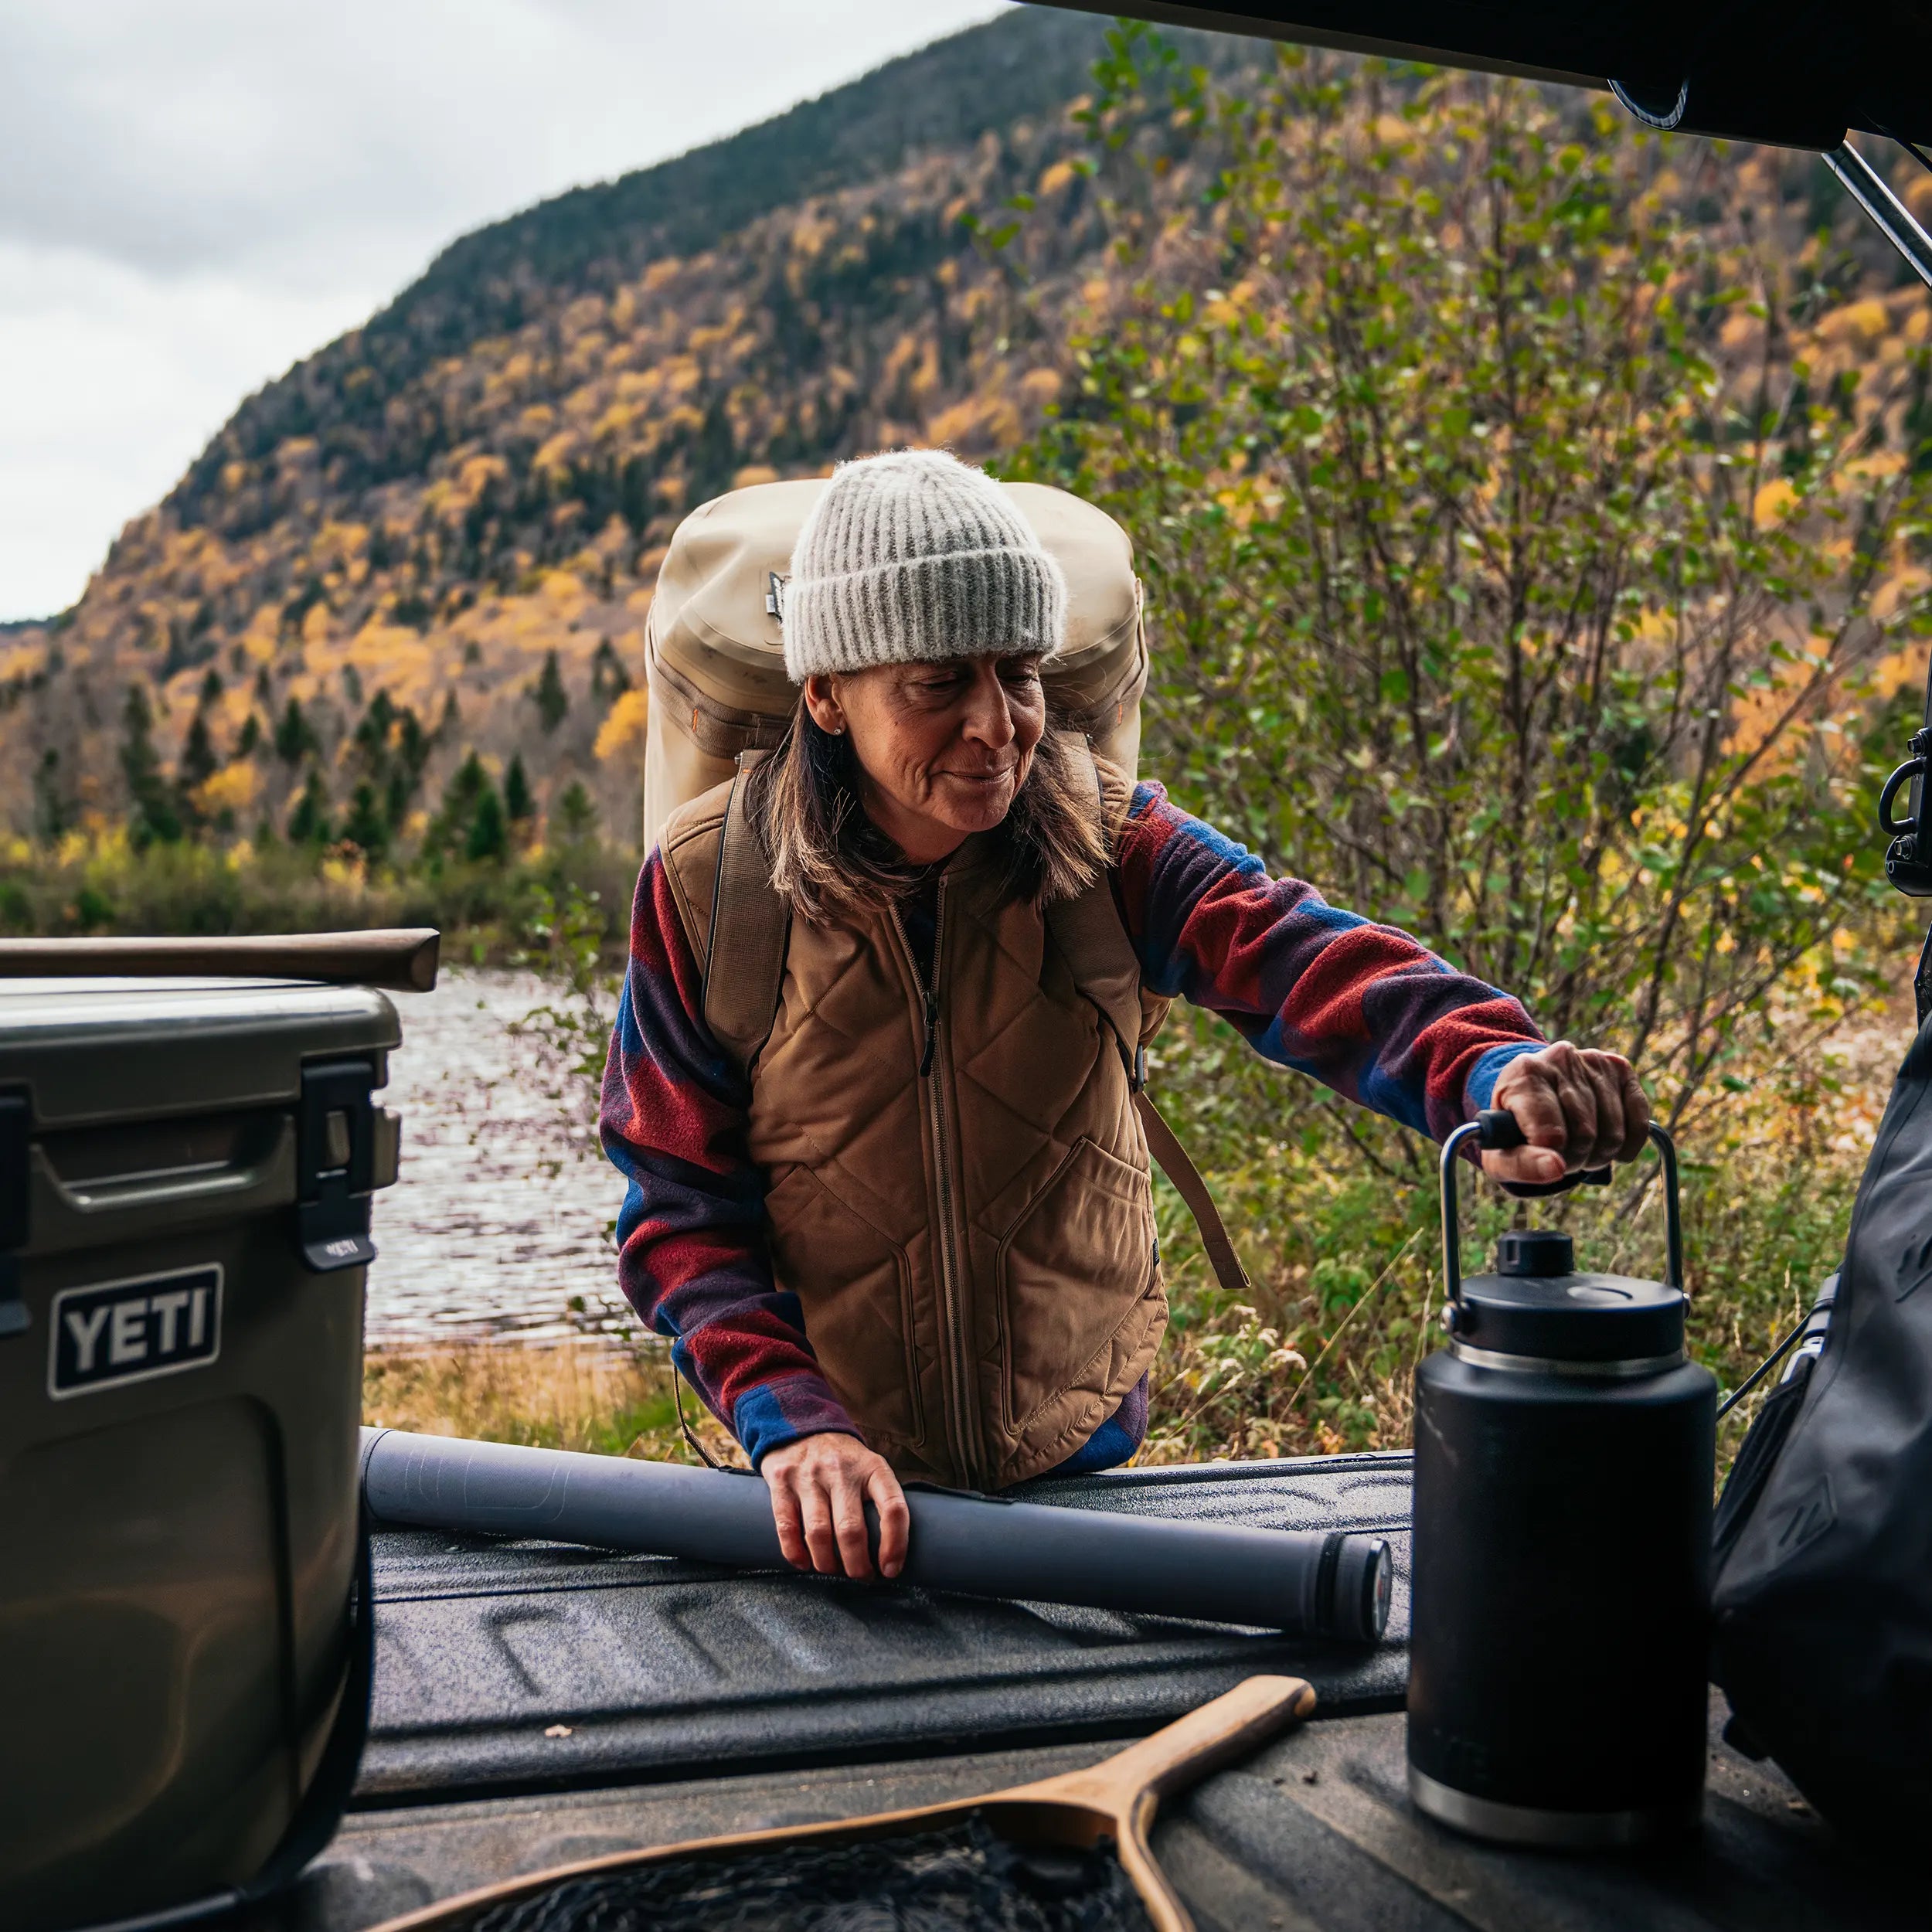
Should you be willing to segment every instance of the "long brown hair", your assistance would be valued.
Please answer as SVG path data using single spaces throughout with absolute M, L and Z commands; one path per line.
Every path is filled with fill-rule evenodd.
M 752 774 L 749 802 L 771 866 L 773 883 L 800 917 L 815 923 L 889 906 L 917 884 L 928 869 L 914 866 L 867 815 L 861 802 L 859 764 L 849 736 L 825 733 L 812 719 L 801 694 L 786 736 Z M 1107 820 L 1077 736 L 1053 728 L 1050 719 L 1019 794 L 992 838 L 1003 872 L 1002 897 L 1043 906 L 1077 895 L 1100 875 L 1110 860 Z M 1103 767 L 1104 783 L 1124 782 L 1111 767 Z

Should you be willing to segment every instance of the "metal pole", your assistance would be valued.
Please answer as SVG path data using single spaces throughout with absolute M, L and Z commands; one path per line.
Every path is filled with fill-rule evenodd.
M 1823 154 L 1822 159 L 1876 226 L 1928 287 L 1932 288 L 1932 240 L 1883 177 L 1849 141 Z

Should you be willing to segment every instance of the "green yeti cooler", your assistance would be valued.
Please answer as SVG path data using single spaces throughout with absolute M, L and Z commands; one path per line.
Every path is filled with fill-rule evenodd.
M 361 1347 L 371 1192 L 396 1179 L 397 1123 L 371 1101 L 400 1034 L 390 1002 L 362 988 L 245 979 L 0 979 L 0 1917 L 12 1932 L 51 1932 L 156 1913 L 250 1887 L 319 1845 L 344 1800 L 366 1714 L 367 1647 L 350 1614 L 362 1545 L 357 1509 Z

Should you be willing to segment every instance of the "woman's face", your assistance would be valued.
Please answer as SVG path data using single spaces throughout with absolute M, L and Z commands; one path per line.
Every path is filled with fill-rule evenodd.
M 879 666 L 856 673 L 813 676 L 805 682 L 805 703 L 821 730 L 849 736 L 862 777 L 863 803 L 869 817 L 916 863 L 933 863 L 951 855 L 968 835 L 992 829 L 1002 822 L 1024 782 L 1046 722 L 1039 655 L 1029 654 Z

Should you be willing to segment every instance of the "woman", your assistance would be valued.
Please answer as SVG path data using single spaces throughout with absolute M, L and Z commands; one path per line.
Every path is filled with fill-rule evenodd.
M 1127 1461 L 1145 1434 L 1148 1369 L 1166 1321 L 1144 1139 L 1133 1104 L 1133 1054 L 1078 985 L 1056 936 L 1054 910 L 1104 881 L 1131 941 L 1151 1027 L 1175 995 L 1226 1015 L 1261 1054 L 1438 1138 L 1487 1105 L 1511 1109 L 1529 1145 L 1483 1158 L 1498 1179 L 1541 1182 L 1640 1150 L 1649 1109 L 1626 1060 L 1543 1040 L 1516 1001 L 1457 972 L 1406 936 L 1328 906 L 1308 884 L 1267 878 L 1257 859 L 1145 784 L 1133 787 L 1049 723 L 1040 672 L 1063 640 L 1065 590 L 1059 569 L 996 484 L 940 451 L 900 451 L 843 465 L 800 533 L 785 597 L 784 654 L 799 703 L 787 741 L 749 781 L 749 810 L 791 920 L 777 1016 L 747 1073 L 706 1027 L 702 964 L 728 787 L 675 814 L 639 878 L 626 988 L 605 1077 L 602 1137 L 629 1184 L 618 1226 L 622 1288 L 766 1479 L 787 1558 L 827 1573 L 870 1574 L 864 1505 L 877 1510 L 879 1569 L 896 1575 L 906 1546 L 902 1478 L 991 1490 L 1049 1471 L 1097 1470 Z

